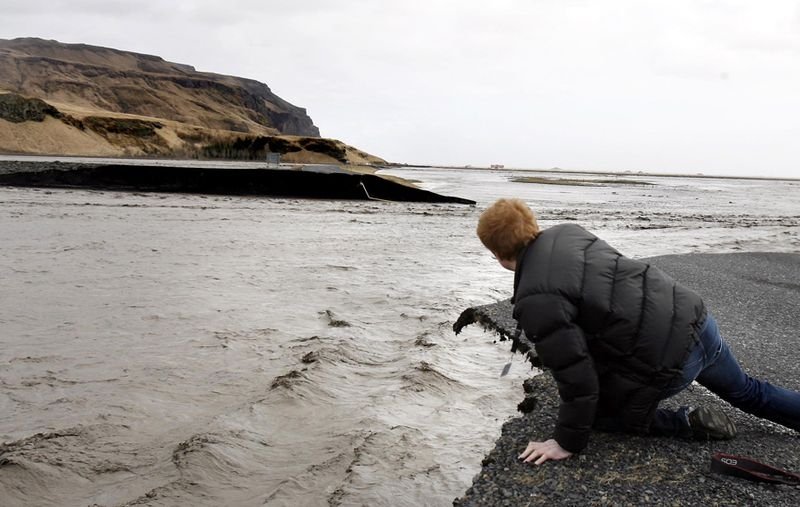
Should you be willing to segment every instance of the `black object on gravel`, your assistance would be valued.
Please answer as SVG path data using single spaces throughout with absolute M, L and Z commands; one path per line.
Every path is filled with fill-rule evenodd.
M 570 459 L 539 465 L 524 464 L 517 458 L 531 439 L 544 440 L 551 437 L 559 402 L 558 393 L 550 375 L 546 373 L 525 381 L 526 398 L 519 409 L 534 409 L 505 423 L 493 450 L 485 458 L 481 469 L 464 495 L 453 502 L 458 506 L 592 505 L 708 505 L 743 505 L 800 506 L 800 487 L 752 482 L 710 472 L 711 456 L 716 452 L 745 456 L 788 471 L 800 472 L 800 434 L 741 412 L 696 385 L 663 403 L 666 407 L 712 405 L 720 406 L 735 422 L 739 435 L 732 440 L 702 442 L 665 438 L 594 432 L 586 450 Z M 694 254 L 657 257 L 646 260 L 700 293 L 743 368 L 753 375 L 794 390 L 800 390 L 800 254 L 760 253 Z M 501 340 L 514 338 L 515 323 L 508 300 L 466 310 L 453 328 L 459 330 L 471 321 L 499 334 Z M 515 342 L 518 352 L 528 353 L 535 363 L 534 352 L 524 338 Z

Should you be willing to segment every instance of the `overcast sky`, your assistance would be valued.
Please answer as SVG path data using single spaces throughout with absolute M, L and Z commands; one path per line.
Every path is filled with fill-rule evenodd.
M 165 1 L 147 0 L 1 0 L 0 38 L 31 36 L 111 47 L 156 55 L 206 71 L 251 78 L 267 83 L 278 96 L 306 109 L 322 133 L 394 162 L 457 165 L 504 164 L 508 167 L 586 169 L 800 177 L 800 1 L 780 0 L 290 0 Z

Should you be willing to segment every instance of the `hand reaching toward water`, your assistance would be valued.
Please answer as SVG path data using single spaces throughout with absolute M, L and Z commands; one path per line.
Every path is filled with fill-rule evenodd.
M 538 442 L 530 441 L 524 452 L 518 457 L 526 463 L 536 460 L 534 464 L 539 465 L 550 459 L 555 460 L 561 460 L 571 457 L 572 453 L 563 449 L 555 440 L 551 439 L 544 442 Z

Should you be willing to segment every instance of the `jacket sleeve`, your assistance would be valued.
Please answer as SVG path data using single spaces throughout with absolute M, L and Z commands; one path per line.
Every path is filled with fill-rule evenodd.
M 553 438 L 566 450 L 575 453 L 586 447 L 594 420 L 599 396 L 599 385 L 596 370 L 583 331 L 575 322 L 577 308 L 566 298 L 559 294 L 531 294 L 517 302 L 517 317 L 528 338 L 533 342 L 544 367 L 550 369 L 556 382 L 561 400 L 556 427 Z

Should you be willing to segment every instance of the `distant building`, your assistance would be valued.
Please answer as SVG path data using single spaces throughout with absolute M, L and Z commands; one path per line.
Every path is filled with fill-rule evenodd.
M 490 164 L 490 169 L 503 169 L 504 167 L 504 165 L 502 164 L 492 164 L 491 166 Z

